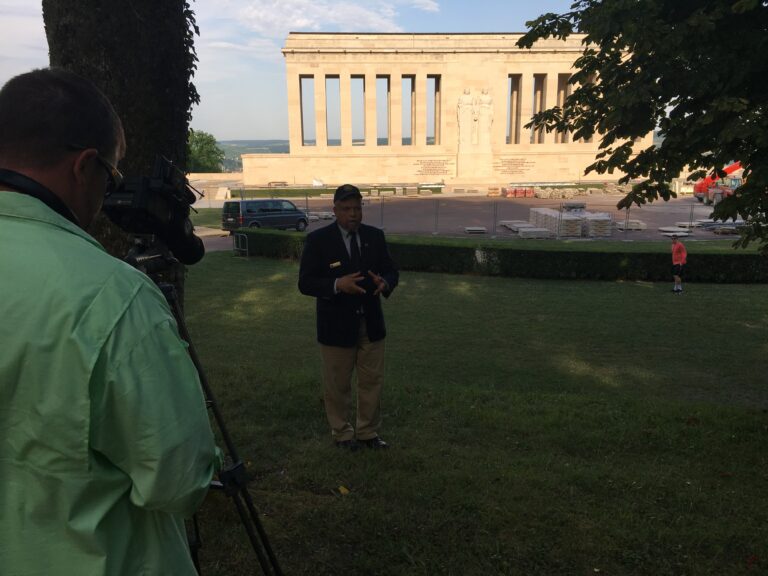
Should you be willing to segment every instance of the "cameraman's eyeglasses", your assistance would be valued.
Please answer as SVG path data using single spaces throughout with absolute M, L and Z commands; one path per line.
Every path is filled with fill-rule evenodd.
M 97 150 L 96 161 L 107 171 L 107 182 L 104 197 L 108 197 L 118 189 L 123 184 L 123 176 L 117 167 L 100 155 Z M 88 149 L 88 147 L 71 144 L 67 146 L 71 149 L 80 151 Z
M 113 193 L 123 184 L 123 176 L 116 166 L 115 166 L 101 156 L 97 154 L 96 159 L 99 163 L 107 172 L 108 177 L 105 192 L 105 197 L 109 197 Z

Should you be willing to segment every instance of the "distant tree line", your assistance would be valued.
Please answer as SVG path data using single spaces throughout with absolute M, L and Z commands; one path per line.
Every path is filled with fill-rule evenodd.
M 221 173 L 224 169 L 225 154 L 219 146 L 214 136 L 206 132 L 190 129 L 188 134 L 187 147 L 187 167 L 189 172 L 200 173 Z

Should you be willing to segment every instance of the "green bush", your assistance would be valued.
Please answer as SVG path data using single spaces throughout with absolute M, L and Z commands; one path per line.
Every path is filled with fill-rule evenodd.
M 301 233 L 275 230 L 266 230 L 249 228 L 236 231 L 236 234 L 244 234 L 247 238 L 248 256 L 260 256 L 272 258 L 299 260 L 303 247 L 305 234 Z
M 587 250 L 574 245 L 569 249 L 536 248 L 532 249 L 495 243 L 487 243 L 439 238 L 401 238 L 391 235 L 389 242 L 391 254 L 402 270 L 546 279 L 637 280 L 652 281 L 665 281 L 671 278 L 671 257 L 668 251 L 618 251 L 614 249 L 596 250 L 594 244 Z M 765 256 L 755 252 L 748 253 L 734 251 L 726 253 L 690 253 L 685 275 L 686 281 L 714 283 L 768 283 L 768 262 Z M 244 229 L 238 232 L 248 235 L 248 255 L 287 259 L 300 259 L 305 233 L 254 229 Z

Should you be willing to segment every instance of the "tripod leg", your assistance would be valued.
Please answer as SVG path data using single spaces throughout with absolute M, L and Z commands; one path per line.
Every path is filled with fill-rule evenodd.
M 243 486 L 241 490 L 242 495 L 249 512 L 260 538 L 261 542 L 273 568 L 276 576 L 283 576 L 276 557 L 272 549 L 264 529 L 258 517 L 258 513 L 246 486 Z
M 231 496 L 265 576 L 270 576 L 271 572 L 276 576 L 283 576 L 282 572 L 259 519 L 258 514 L 247 488 L 247 479 L 236 449 L 220 412 L 188 331 L 174 287 L 170 285 L 159 285 L 169 304 L 176 320 L 181 336 L 188 344 L 188 352 L 197 370 L 206 401 L 212 413 L 230 458 L 235 462 L 235 473 L 231 474 L 219 473 L 219 477 L 223 484 L 224 491 Z M 200 571 L 195 557 L 193 557 L 193 561 Z
M 253 548 L 256 554 L 264 576 L 269 576 L 274 573 L 277 576 L 283 576 L 275 561 L 272 565 L 274 571 L 270 568 L 270 564 L 262 549 L 262 545 L 266 540 L 259 541 L 259 536 L 254 529 L 255 525 L 259 530 L 260 524 L 253 522 L 253 517 L 249 518 L 241 496 L 241 492 L 234 492 L 231 496 Z M 248 490 L 244 486 L 242 490 Z M 268 543 L 266 547 L 268 550 Z
M 197 514 L 194 514 L 191 520 L 192 527 L 191 528 L 191 536 L 188 531 L 188 542 L 190 550 L 190 554 L 196 571 L 198 575 L 202 574 L 199 561 L 199 551 L 202 545 L 199 528 L 198 518 Z

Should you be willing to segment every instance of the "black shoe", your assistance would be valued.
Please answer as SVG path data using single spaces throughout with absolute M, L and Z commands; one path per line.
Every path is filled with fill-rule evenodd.
M 358 442 L 367 448 L 372 449 L 388 449 L 389 445 L 382 439 L 378 436 L 373 437 L 373 438 L 365 440 L 361 440 Z
M 357 441 L 353 440 L 345 440 L 341 441 L 335 441 L 335 446 L 340 449 L 347 450 L 351 452 L 357 451 L 360 447 Z

